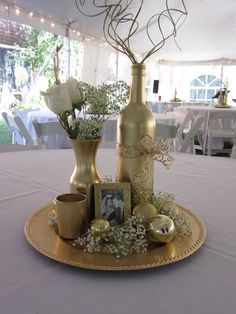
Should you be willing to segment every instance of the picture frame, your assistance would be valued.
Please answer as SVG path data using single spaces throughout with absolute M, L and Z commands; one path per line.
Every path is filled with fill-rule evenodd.
M 127 217 L 131 215 L 131 186 L 129 182 L 112 183 L 98 183 L 94 184 L 95 213 L 95 218 L 103 218 L 108 220 L 111 226 L 115 226 L 124 223 L 127 219 Z

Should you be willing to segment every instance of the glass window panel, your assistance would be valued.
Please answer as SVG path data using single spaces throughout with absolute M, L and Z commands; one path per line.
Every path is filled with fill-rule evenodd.
M 206 75 L 200 75 L 202 76 L 198 76 L 198 79 L 204 84 L 206 84 Z
M 195 89 L 190 89 L 190 98 L 191 100 L 196 99 L 197 95 L 196 91 L 197 93 L 197 90 Z
M 212 100 L 212 96 L 213 98 L 215 94 L 216 94 L 214 89 L 208 89 L 207 92 L 207 98 L 208 100 Z
M 206 90 L 202 89 L 198 89 L 198 91 L 197 98 L 200 99 L 205 99 Z
M 218 87 L 219 85 L 219 88 L 222 84 L 221 80 L 215 77 L 215 79 L 210 82 L 209 85 L 210 86 L 217 86 Z
M 207 75 L 207 84 L 211 85 L 210 84 L 217 78 L 213 75 Z
M 192 79 L 191 86 L 203 86 L 203 85 L 197 78 L 193 80 Z

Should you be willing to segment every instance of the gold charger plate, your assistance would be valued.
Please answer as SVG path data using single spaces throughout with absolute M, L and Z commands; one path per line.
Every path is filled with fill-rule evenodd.
M 187 216 L 191 223 L 192 227 L 192 235 L 180 238 L 175 237 L 173 241 L 160 247 L 157 247 L 149 250 L 145 253 L 131 255 L 127 257 L 116 258 L 115 256 L 107 254 L 95 253 L 86 253 L 82 250 L 73 246 L 69 241 L 64 240 L 57 235 L 53 228 L 48 223 L 48 213 L 53 204 L 47 204 L 39 209 L 27 219 L 24 228 L 25 236 L 28 241 L 37 251 L 50 258 L 63 263 L 83 268 L 91 269 L 116 271 L 135 270 L 158 267 L 162 265 L 170 264 L 183 259 L 191 255 L 201 247 L 206 237 L 206 231 L 205 226 L 201 219 L 192 212 L 182 206 L 178 205 L 179 210 Z

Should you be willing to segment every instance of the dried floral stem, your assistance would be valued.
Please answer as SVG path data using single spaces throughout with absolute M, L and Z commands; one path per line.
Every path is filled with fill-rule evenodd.
M 78 11 L 85 16 L 90 17 L 97 16 L 105 14 L 103 25 L 103 33 L 106 40 L 114 49 L 128 56 L 132 63 L 138 63 L 137 58 L 131 47 L 131 38 L 136 34 L 142 30 L 139 25 L 138 20 L 143 7 L 144 0 L 140 0 L 140 3 L 135 14 L 128 11 L 134 0 L 128 0 L 126 1 L 122 0 L 109 4 L 107 0 L 103 2 L 94 0 L 92 1 L 94 8 L 99 9 L 100 13 L 90 14 L 84 12 L 85 0 L 75 0 Z M 162 48 L 169 37 L 175 37 L 179 28 L 185 20 L 188 13 L 186 7 L 184 0 L 181 0 L 182 9 L 169 7 L 169 0 L 165 0 L 165 4 L 166 8 L 162 11 L 151 16 L 145 27 L 146 35 L 153 47 L 146 53 L 140 63 L 142 63 L 153 54 Z M 161 40 L 157 42 L 154 41 L 150 33 L 150 29 L 153 24 L 157 24 L 158 29 L 161 36 Z M 167 20 L 171 23 L 172 29 L 169 34 L 164 35 L 163 22 Z M 127 25 L 128 32 L 126 36 L 119 34 L 121 25 Z M 177 14 L 177 19 L 173 16 Z

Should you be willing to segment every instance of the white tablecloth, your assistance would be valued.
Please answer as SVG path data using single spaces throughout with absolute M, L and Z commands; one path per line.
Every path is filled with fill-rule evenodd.
M 171 111 L 176 107 L 180 106 L 184 103 L 180 102 L 171 102 L 153 101 L 148 101 L 148 104 L 151 110 L 156 113 L 163 113 L 167 111 Z
M 236 160 L 183 154 L 174 154 L 175 162 L 168 171 L 159 163 L 155 163 L 155 190 L 175 193 L 176 201 L 197 213 L 205 222 L 208 232 L 205 244 L 190 257 L 170 265 L 148 270 L 120 273 L 85 270 L 65 265 L 47 258 L 36 251 L 27 243 L 23 231 L 24 224 L 28 216 L 40 206 L 53 200 L 57 194 L 68 191 L 69 179 L 74 167 L 74 158 L 72 150 L 55 150 L 51 151 L 37 151 L 0 154 L 0 218 L 0 314 L 18 313 L 23 314 L 102 314 L 106 313 L 121 314 L 165 313 L 190 314 L 234 314 L 236 306 L 236 209 L 235 187 L 236 175 Z M 107 149 L 98 151 L 97 165 L 101 174 L 114 174 L 115 164 L 115 151 Z

